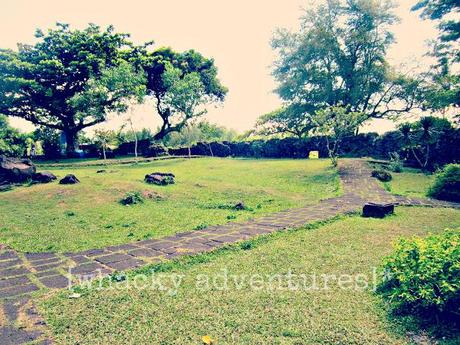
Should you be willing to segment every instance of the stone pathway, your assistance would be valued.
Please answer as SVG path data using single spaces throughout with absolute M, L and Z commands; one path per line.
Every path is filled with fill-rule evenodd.
M 258 235 L 267 234 L 284 229 L 300 227 L 309 223 L 330 219 L 338 215 L 362 210 L 363 204 L 370 201 L 379 202 L 390 202 L 402 205 L 410 205 L 434 207 L 449 207 L 460 208 L 460 204 L 426 199 L 418 199 L 392 195 L 383 189 L 377 181 L 371 177 L 371 168 L 364 160 L 342 160 L 339 169 L 343 190 L 343 196 L 323 200 L 318 204 L 271 214 L 242 223 L 229 223 L 225 225 L 213 226 L 200 230 L 181 233 L 160 239 L 148 240 L 73 253 L 19 253 L 8 249 L 0 250 L 0 301 L 0 337 L 0 344 L 20 344 L 34 340 L 42 341 L 41 344 L 51 344 L 43 335 L 44 322 L 36 312 L 27 295 L 44 288 L 56 289 L 68 287 L 69 282 L 77 283 L 81 279 L 105 275 L 118 271 L 123 271 L 174 258 L 180 256 L 207 252 L 231 243 L 249 239 Z

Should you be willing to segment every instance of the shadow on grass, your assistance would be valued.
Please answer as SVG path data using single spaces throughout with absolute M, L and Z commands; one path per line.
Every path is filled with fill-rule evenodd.
M 408 308 L 403 309 L 392 309 L 387 306 L 388 310 L 387 318 L 394 325 L 397 333 L 404 335 L 410 338 L 411 343 L 416 344 L 425 344 L 429 345 L 433 344 L 442 345 L 456 345 L 460 344 L 460 314 L 452 312 L 440 313 L 434 310 L 426 310 L 422 312 L 413 311 Z

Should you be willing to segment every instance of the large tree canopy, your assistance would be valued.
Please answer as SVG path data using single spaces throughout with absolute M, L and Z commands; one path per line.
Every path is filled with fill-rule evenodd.
M 145 89 L 143 72 L 135 73 L 132 67 L 122 59 L 123 49 L 131 49 L 127 34 L 115 33 L 112 26 L 104 30 L 95 25 L 89 25 L 85 30 L 71 30 L 67 24 L 57 24 L 56 28 L 43 32 L 38 30 L 35 35 L 38 41 L 35 45 L 18 45 L 18 51 L 0 49 L 0 114 L 21 117 L 37 125 L 60 130 L 66 134 L 68 154 L 75 150 L 75 142 L 78 132 L 87 127 L 105 121 L 108 113 L 124 111 L 133 97 L 141 97 Z
M 169 48 L 162 48 L 152 51 L 147 51 L 148 43 L 144 46 L 135 48 L 128 58 L 135 65 L 143 69 L 147 76 L 147 91 L 154 98 L 158 115 L 161 117 L 162 123 L 154 138 L 158 140 L 163 138 L 169 133 L 179 131 L 191 121 L 206 113 L 206 105 L 223 101 L 228 90 L 222 85 L 217 77 L 217 69 L 213 60 L 206 58 L 199 53 L 193 50 L 182 52 L 176 52 Z
M 298 116 L 311 117 L 319 110 L 333 106 L 342 106 L 350 112 L 357 112 L 365 114 L 367 118 L 379 118 L 406 112 L 413 108 L 417 98 L 418 81 L 398 73 L 390 67 L 386 59 L 387 50 L 395 40 L 388 28 L 398 19 L 393 15 L 391 2 L 384 0 L 329 0 L 325 3 L 306 11 L 303 17 L 300 32 L 292 33 L 285 30 L 279 30 L 273 40 L 272 45 L 279 55 L 273 73 L 279 84 L 276 91 L 289 107 L 295 106 L 299 109 L 305 109 Z
M 460 11 L 460 2 L 457 0 L 419 0 L 412 9 L 414 11 L 420 11 L 421 18 L 438 21 L 438 25 L 439 32 L 438 39 L 432 43 L 432 50 L 430 54 L 437 59 L 437 63 L 427 74 L 427 79 L 428 83 L 425 83 L 424 105 L 433 110 L 445 110 L 452 106 L 456 107 L 460 107 L 460 77 L 459 73 L 460 53 L 460 22 L 458 14 Z

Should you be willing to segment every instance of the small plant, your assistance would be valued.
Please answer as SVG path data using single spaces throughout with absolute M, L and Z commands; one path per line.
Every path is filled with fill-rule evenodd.
M 390 171 L 394 172 L 399 173 L 403 171 L 403 164 L 401 160 L 400 155 L 396 152 L 390 152 L 389 154 L 390 158 L 390 162 L 388 168 Z
M 193 228 L 193 230 L 202 230 L 208 227 L 208 224 L 204 223 L 202 223 L 198 225 Z
M 385 259 L 383 266 L 384 276 L 377 289 L 397 310 L 416 311 L 428 315 L 433 312 L 438 316 L 443 313 L 458 312 L 460 305 L 460 228 L 453 230 L 448 230 L 438 235 L 431 235 L 425 238 L 401 239 L 396 245 L 393 253 Z
M 376 178 L 381 181 L 384 182 L 388 182 L 392 180 L 392 175 L 388 172 L 382 169 L 372 170 L 372 177 Z
M 428 196 L 438 199 L 456 202 L 460 202 L 460 164 L 449 164 L 440 172 L 436 176 L 435 182 L 431 187 L 428 192 Z
M 144 202 L 144 198 L 140 192 L 128 192 L 120 201 L 121 204 L 127 206 L 125 205 L 130 205 L 142 203 Z

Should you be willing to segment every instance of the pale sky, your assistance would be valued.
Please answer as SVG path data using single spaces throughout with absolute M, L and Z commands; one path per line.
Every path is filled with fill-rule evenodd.
M 208 57 L 214 58 L 222 83 L 230 89 L 223 106 L 210 108 L 206 118 L 212 122 L 242 131 L 252 128 L 258 116 L 273 110 L 280 105 L 280 100 L 272 91 L 276 86 L 270 73 L 274 55 L 270 46 L 270 40 L 276 27 L 298 28 L 301 9 L 307 7 L 309 2 L 305 0 L 172 0 L 66 0 L 2 0 L 0 16 L 0 47 L 16 49 L 16 42 L 33 43 L 35 28 L 45 29 L 53 26 L 55 22 L 64 22 L 81 29 L 91 22 L 103 26 L 113 24 L 118 32 L 128 32 L 135 43 L 154 40 L 157 47 L 168 46 L 180 51 L 193 48 Z M 434 22 L 420 20 L 417 13 L 410 12 L 410 8 L 417 0 L 395 0 L 400 5 L 396 11 L 402 22 L 393 28 L 397 41 L 389 53 L 390 60 L 394 65 L 411 64 L 421 59 L 426 51 L 426 40 L 437 36 Z M 158 124 L 152 104 L 145 104 L 136 108 L 133 113 L 135 128 L 146 127 L 155 129 Z M 373 124 L 371 129 L 380 132 L 390 129 L 393 125 L 385 120 Z M 117 129 L 124 120 L 118 117 L 104 126 Z M 20 128 L 30 130 L 29 126 L 19 119 L 12 119 L 11 123 Z

